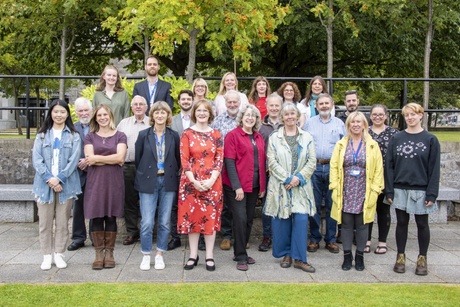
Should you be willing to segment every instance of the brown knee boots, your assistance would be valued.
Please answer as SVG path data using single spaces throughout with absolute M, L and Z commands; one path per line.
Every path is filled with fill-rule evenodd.
M 106 268 L 114 268 L 115 266 L 115 260 L 113 255 L 115 244 L 117 233 L 118 232 L 107 232 L 106 230 L 105 235 L 105 252 L 106 250 L 105 257 L 103 267 Z
M 104 231 L 93 231 L 92 234 L 92 238 L 95 250 L 96 257 L 92 265 L 92 269 L 95 270 L 100 270 L 103 268 L 104 264 L 105 242 Z

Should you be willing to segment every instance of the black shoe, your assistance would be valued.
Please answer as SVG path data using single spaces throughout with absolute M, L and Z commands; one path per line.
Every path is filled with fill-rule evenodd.
M 204 238 L 203 234 L 202 236 L 201 234 L 199 240 L 198 244 L 198 248 L 200 251 L 204 251 L 206 250 L 206 246 Z
M 168 250 L 167 248 L 168 252 L 170 250 L 175 250 L 173 249 L 177 248 L 181 246 L 181 240 L 179 239 L 171 239 L 168 244 Z
M 352 265 L 353 258 L 352 253 L 351 251 L 344 251 L 344 260 L 342 266 L 342 270 L 347 271 L 351 269 Z
M 364 261 L 364 257 L 363 252 L 356 251 L 355 258 L 355 269 L 358 271 L 363 271 L 365 268 Z
M 209 258 L 205 260 L 206 262 L 206 270 L 210 271 L 214 271 L 216 267 L 215 268 L 215 263 L 213 258 Z M 208 265 L 207 262 L 212 262 L 212 265 Z
M 196 266 L 197 266 L 199 260 L 199 256 L 198 256 L 194 259 L 195 258 L 190 258 L 188 259 L 186 264 L 184 265 L 184 269 L 187 270 L 191 270 Z M 192 264 L 188 264 L 188 262 L 192 262 Z
M 129 236 L 131 235 L 127 236 L 123 242 L 123 245 L 130 245 L 135 244 L 138 240 L 139 242 L 140 237 L 139 235 Z
M 78 242 L 72 241 L 72 242 L 67 248 L 68 251 L 74 251 L 85 246 L 85 243 L 83 242 Z
M 258 246 L 258 250 L 264 252 L 268 251 L 270 249 L 272 242 L 271 238 L 269 237 L 264 237 L 262 243 Z

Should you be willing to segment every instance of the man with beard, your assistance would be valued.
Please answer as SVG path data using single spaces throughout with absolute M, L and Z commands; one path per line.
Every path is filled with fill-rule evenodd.
M 135 95 L 132 100 L 131 105 L 133 116 L 123 119 L 116 129 L 126 134 L 128 147 L 123 168 L 125 188 L 124 216 L 126 228 L 128 235 L 123 242 L 123 245 L 131 245 L 140 239 L 140 233 L 138 223 L 140 218 L 139 193 L 134 188 L 134 183 L 136 174 L 135 159 L 135 143 L 138 137 L 139 132 L 150 127 L 149 117 L 145 115 L 145 111 L 147 108 L 147 103 L 143 96 Z
M 339 248 L 336 243 L 336 230 L 337 224 L 335 220 L 331 218 L 332 198 L 332 192 L 329 188 L 329 181 L 330 161 L 336 142 L 340 140 L 345 134 L 345 125 L 341 120 L 331 115 L 331 112 L 334 107 L 334 101 L 330 95 L 323 93 L 318 95 L 316 106 L 319 114 L 307 120 L 304 128 L 313 136 L 315 146 L 317 159 L 316 168 L 311 178 L 313 186 L 317 214 L 309 217 L 311 238 L 307 248 L 308 252 L 316 252 L 319 247 L 319 243 L 322 239 L 321 228 L 321 209 L 324 200 L 326 211 L 326 233 L 324 239 L 326 248 L 332 253 L 339 253 Z M 357 106 L 356 100 L 354 103 Z
M 145 98 L 147 102 L 147 109 L 145 114 L 148 116 L 149 111 L 152 104 L 157 101 L 163 101 L 167 102 L 172 111 L 174 107 L 174 102 L 170 94 L 171 84 L 167 82 L 158 79 L 158 73 L 160 69 L 159 59 L 155 55 L 151 55 L 147 57 L 145 65 L 145 70 L 147 74 L 147 79 L 141 82 L 135 84 L 133 92 L 133 97 L 139 95 Z
M 225 101 L 226 111 L 220 114 L 216 117 L 211 125 L 212 129 L 217 129 L 221 134 L 223 140 L 229 132 L 237 127 L 236 119 L 241 105 L 240 94 L 235 90 L 228 90 L 224 96 Z M 221 216 L 221 227 L 222 241 L 219 247 L 223 250 L 230 250 L 231 246 L 232 232 L 232 214 L 227 204 L 230 203 L 226 198 L 225 193 L 224 194 L 224 205 L 223 210 Z
M 358 110 L 358 108 L 360 101 L 358 96 L 358 92 L 355 90 L 349 90 L 345 92 L 345 97 L 344 104 L 345 102 L 346 111 L 341 114 L 341 115 L 337 117 L 342 120 L 344 124 L 345 123 L 348 116 L 351 113 Z M 369 124 L 370 122 L 369 115 L 365 113 L 366 118 Z
M 86 179 L 86 170 L 87 166 L 83 149 L 85 137 L 90 130 L 89 124 L 92 116 L 92 104 L 88 99 L 81 97 L 76 99 L 75 104 L 75 111 L 78 117 L 79 121 L 74 124 L 75 128 L 79 133 L 82 140 L 81 145 L 81 154 L 78 165 L 78 172 L 79 172 L 81 188 L 82 192 L 75 201 L 73 207 L 72 232 L 72 242 L 66 249 L 70 251 L 78 250 L 79 248 L 84 247 L 87 234 L 84 215 L 84 202 L 83 204 Z
M 188 90 L 181 90 L 178 96 L 178 103 L 180 107 L 180 113 L 174 116 L 173 115 L 171 129 L 177 132 L 181 136 L 183 131 L 193 125 L 191 121 L 191 110 L 193 106 L 193 102 L 194 96 L 192 91 Z M 171 213 L 171 225 L 170 231 L 171 239 L 168 244 L 168 250 L 172 250 L 176 248 L 181 246 L 181 242 L 180 235 L 177 233 L 178 209 L 177 195 L 173 201 Z M 200 244 L 201 242 L 202 235 L 200 236 Z

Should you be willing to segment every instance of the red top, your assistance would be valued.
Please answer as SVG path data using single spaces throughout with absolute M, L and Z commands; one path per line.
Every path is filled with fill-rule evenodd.
M 255 105 L 261 114 L 261 120 L 265 119 L 264 118 L 268 113 L 266 105 L 266 97 L 260 97 L 256 104 Z
M 238 127 L 229 132 L 225 138 L 224 149 L 224 158 L 229 158 L 235 160 L 237 174 L 242 188 L 244 192 L 252 192 L 253 188 L 254 168 L 254 147 L 248 134 L 239 125 Z M 266 176 L 265 172 L 266 164 L 265 143 L 262 135 L 258 132 L 254 132 L 253 135 L 257 148 L 258 152 L 259 176 L 259 182 L 260 192 L 264 192 L 266 187 Z M 222 175 L 223 184 L 232 187 L 229 177 L 225 168 L 224 167 Z

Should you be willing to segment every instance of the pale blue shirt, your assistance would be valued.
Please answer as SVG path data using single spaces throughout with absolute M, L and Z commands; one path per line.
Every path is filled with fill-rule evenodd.
M 319 115 L 314 116 L 314 117 L 307 119 L 303 129 L 310 133 L 313 137 L 316 151 L 316 159 L 330 159 L 332 155 L 335 145 L 346 133 L 344 123 L 339 119 L 333 116 L 324 122 Z

